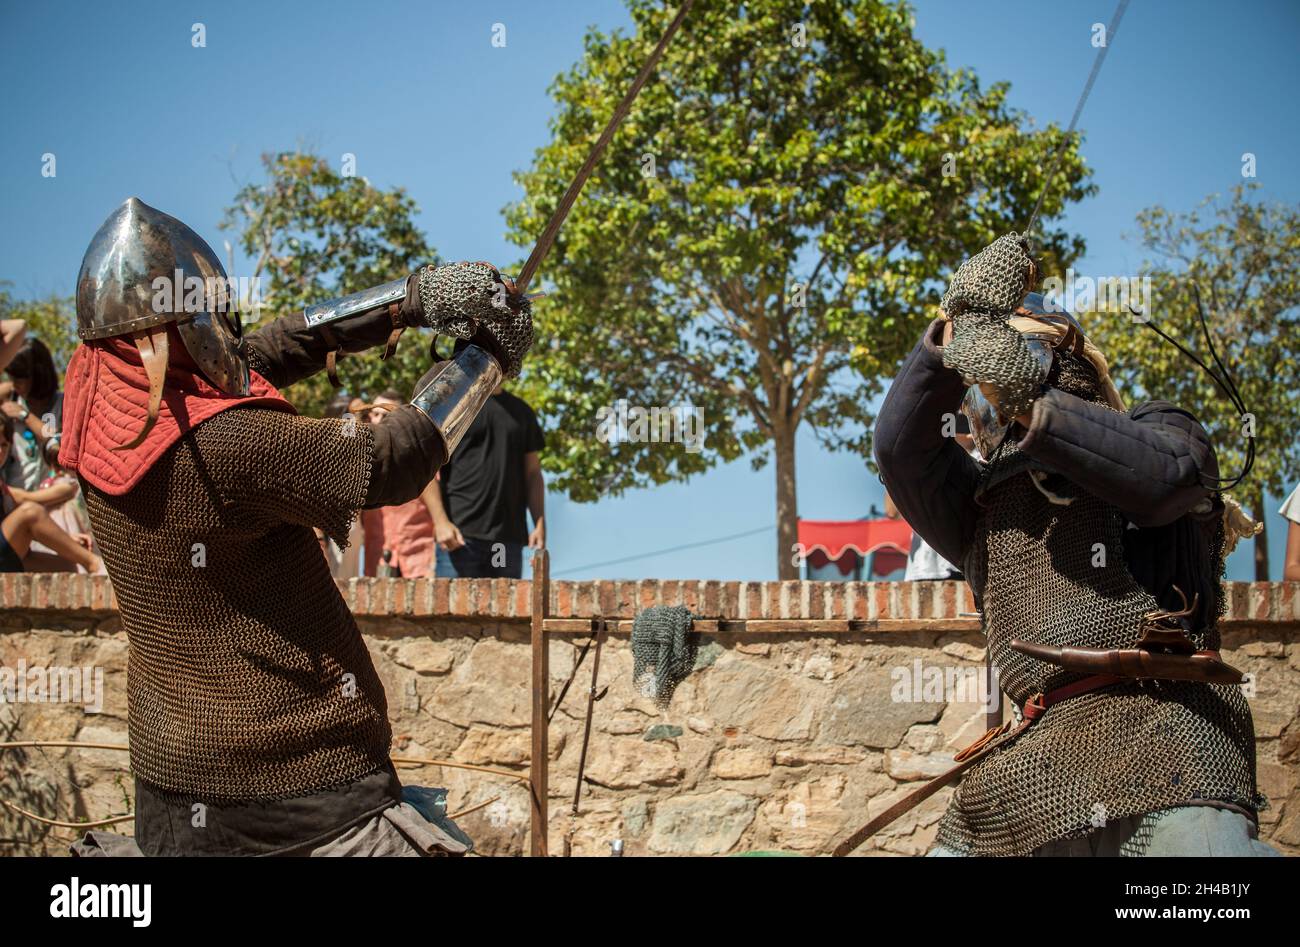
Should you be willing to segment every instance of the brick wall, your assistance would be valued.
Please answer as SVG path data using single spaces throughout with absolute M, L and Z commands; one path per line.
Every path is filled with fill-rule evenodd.
M 912 667 L 941 667 L 976 676 L 984 653 L 968 590 L 958 583 L 554 582 L 551 591 L 551 616 L 627 618 L 650 604 L 684 604 L 706 617 L 857 619 L 852 633 L 793 633 L 703 636 L 695 670 L 663 711 L 634 688 L 626 636 L 611 636 L 601 663 L 601 684 L 610 690 L 596 706 L 580 814 L 570 817 L 591 663 L 585 663 L 551 724 L 551 846 L 558 852 L 567 833 L 578 854 L 604 854 L 610 839 L 623 838 L 628 854 L 721 853 L 771 847 L 815 853 L 951 762 L 951 754 L 984 732 L 984 706 L 951 692 L 938 701 L 898 702 L 890 689 Z M 529 755 L 529 583 L 506 580 L 353 579 L 340 583 L 387 689 L 396 755 L 447 759 L 526 775 Z M 0 666 L 100 667 L 104 683 L 103 712 L 90 715 L 74 704 L 0 704 L 0 738 L 126 743 L 125 642 L 107 579 L 80 576 L 7 574 L 0 578 Z M 1261 816 L 1263 835 L 1284 851 L 1300 853 L 1300 583 L 1235 583 L 1229 588 L 1230 612 L 1223 625 L 1226 660 L 1251 674 L 1261 787 L 1274 802 Z M 130 811 L 131 784 L 124 754 L 103 750 L 14 750 L 0 752 L 0 797 L 48 817 L 75 820 Z M 421 767 L 402 773 L 405 782 L 449 787 L 452 811 L 490 802 L 462 820 L 485 854 L 523 852 L 529 817 L 524 784 L 477 771 Z M 950 791 L 945 790 L 872 841 L 866 852 L 919 854 L 929 846 Z M 45 829 L 0 810 L 0 853 L 62 853 L 72 830 Z M 569 677 L 582 636 L 554 635 L 550 642 L 552 696 Z
M 979 623 L 969 616 L 976 607 L 964 582 L 736 582 L 683 580 L 581 581 L 554 580 L 551 584 L 551 614 L 557 617 L 629 617 L 648 606 L 684 604 L 703 615 L 739 618 L 845 618 L 886 621 L 943 620 L 977 629 Z M 412 579 L 356 578 L 337 581 L 340 591 L 356 616 L 449 619 L 487 616 L 495 620 L 528 619 L 532 584 L 527 580 L 495 579 Z M 116 600 L 107 577 L 52 573 L 0 573 L 0 609 L 7 611 L 53 611 L 108 615 L 116 612 Z M 1223 627 L 1258 624 L 1300 626 L 1300 582 L 1233 582 L 1226 584 L 1228 608 Z

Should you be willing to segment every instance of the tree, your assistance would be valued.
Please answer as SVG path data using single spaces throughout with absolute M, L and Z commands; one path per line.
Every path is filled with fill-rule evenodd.
M 1025 115 L 1007 108 L 1005 83 L 986 87 L 914 38 L 909 8 L 875 0 L 730 2 L 699 0 L 589 182 L 542 272 L 552 296 L 535 306 L 540 343 L 531 355 L 523 386 L 553 430 L 546 458 L 554 484 L 580 502 L 689 476 L 748 453 L 756 468 L 775 458 L 779 576 L 796 578 L 796 430 L 808 422 L 826 445 L 870 455 L 870 401 L 932 316 L 945 273 L 999 235 L 1023 227 L 1063 134 L 1054 126 L 1034 131 Z M 673 12 L 652 0 L 628 0 L 637 35 L 587 33 L 584 59 L 553 83 L 552 139 L 518 178 L 526 197 L 506 211 L 513 241 L 529 246 Z M 599 425 L 620 399 L 643 409 L 688 404 L 704 413 L 705 448 L 595 436 Z M 1045 199 L 1045 218 L 1094 191 L 1072 142 Z M 1062 269 L 1084 249 L 1081 240 L 1047 228 L 1038 245 L 1047 266 Z
M 393 280 L 433 260 L 436 255 L 412 220 L 419 208 L 401 187 L 382 192 L 363 178 L 340 175 L 317 155 L 294 152 L 263 156 L 267 182 L 241 187 L 220 226 L 237 231 L 243 251 L 254 260 L 252 276 L 258 277 L 262 288 L 260 314 L 247 329 L 311 304 Z M 430 365 L 427 347 L 405 336 L 393 357 L 382 362 L 376 357 L 351 357 L 339 361 L 339 376 L 348 392 L 374 395 L 389 387 L 408 392 Z M 335 393 L 323 374 L 296 384 L 294 400 L 300 409 L 317 414 L 325 412 Z
M 1247 438 L 1254 437 L 1255 457 L 1250 476 L 1236 490 L 1259 522 L 1265 522 L 1266 496 L 1288 493 L 1300 473 L 1300 346 L 1300 207 L 1251 201 L 1251 187 L 1237 186 L 1226 206 L 1216 194 L 1190 213 L 1174 214 L 1157 205 L 1138 214 L 1142 246 L 1158 258 L 1143 265 L 1142 275 L 1150 278 L 1152 305 L 1140 313 L 1214 368 L 1198 322 L 1203 314 L 1220 355 L 1234 377 L 1249 413 L 1244 419 L 1202 370 L 1128 313 L 1109 313 L 1088 327 L 1109 359 L 1114 377 L 1128 396 L 1161 398 L 1192 410 L 1211 433 L 1223 478 L 1237 476 L 1245 462 Z M 1255 540 L 1256 580 L 1269 579 L 1267 536 L 1263 531 Z

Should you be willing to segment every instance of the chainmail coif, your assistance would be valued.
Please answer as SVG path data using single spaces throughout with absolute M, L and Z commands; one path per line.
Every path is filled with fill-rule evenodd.
M 659 707 L 666 708 L 675 689 L 692 671 L 697 651 L 695 636 L 692 632 L 693 616 L 686 606 L 652 606 L 635 616 L 631 640 L 631 648 L 634 656 L 633 681 L 639 686 L 643 686 Z M 642 679 L 653 667 L 653 676 Z
M 336 586 L 310 524 L 317 524 L 340 545 L 345 544 L 354 512 L 364 504 L 373 448 L 370 427 L 239 407 L 213 417 L 184 435 L 126 496 L 111 496 L 82 480 L 89 514 L 103 553 L 129 641 L 129 727 L 131 766 L 137 778 L 176 798 L 217 803 L 295 797 L 350 782 L 388 765 L 390 734 L 384 690 L 354 620 Z M 272 468 L 264 463 L 268 443 L 282 460 Z
M 952 340 L 944 346 L 943 364 L 961 373 L 969 383 L 989 383 L 996 389 L 1003 415 L 1016 418 L 1028 410 L 1046 378 L 1046 370 L 1027 347 L 1024 338 L 1008 322 L 1032 285 L 1036 269 L 1022 238 L 1014 232 L 1001 237 L 959 266 L 940 305 L 953 322 Z

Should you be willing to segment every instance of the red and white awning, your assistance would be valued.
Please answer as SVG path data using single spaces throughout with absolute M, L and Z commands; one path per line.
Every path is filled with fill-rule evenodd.
M 840 572 L 846 575 L 854 568 L 855 558 L 845 553 L 853 552 L 864 561 L 876 554 L 874 573 L 885 574 L 905 566 L 912 539 L 912 530 L 904 520 L 884 518 L 871 520 L 829 521 L 798 520 L 798 541 L 804 555 L 813 567 L 819 568 L 830 562 L 835 562 Z

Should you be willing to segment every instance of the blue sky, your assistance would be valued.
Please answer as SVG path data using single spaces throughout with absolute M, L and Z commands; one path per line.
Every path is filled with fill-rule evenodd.
M 259 179 L 259 155 L 305 145 L 334 161 L 352 152 L 359 172 L 379 187 L 405 186 L 422 208 L 419 222 L 445 257 L 513 263 L 522 255 L 505 241 L 501 209 L 519 196 L 511 177 L 547 139 L 548 84 L 579 57 L 586 26 L 608 29 L 629 23 L 621 0 L 542 2 L 182 2 L 0 3 L 0 106 L 5 132 L 0 141 L 0 274 L 20 297 L 70 292 L 87 241 L 111 209 L 132 194 L 188 222 L 224 255 L 217 223 L 238 185 Z M 1225 3 L 1140 0 L 1132 4 L 1080 124 L 1100 194 L 1069 212 L 1066 224 L 1089 241 L 1079 274 L 1131 274 L 1143 258 L 1132 236 L 1136 212 L 1156 202 L 1181 211 L 1240 182 L 1242 153 L 1255 153 L 1263 198 L 1292 202 L 1300 200 L 1300 135 L 1293 99 L 1300 86 L 1300 4 L 1286 0 Z M 591 570 L 586 565 L 767 527 L 775 523 L 774 474 L 740 461 L 695 479 L 588 505 L 550 496 L 548 515 L 555 570 L 571 577 L 679 577 L 766 579 L 776 576 L 773 532 Z M 1113 1 L 920 0 L 915 14 L 920 38 L 988 81 L 1011 81 L 1011 103 L 1043 121 L 1066 122 L 1092 61 L 1090 25 L 1111 19 Z M 800 513 L 807 518 L 857 518 L 881 502 L 881 486 L 856 457 L 825 453 L 805 431 L 798 455 Z M 1274 572 L 1279 568 L 1284 523 L 1271 516 Z M 1230 578 L 1251 577 L 1247 550 L 1230 562 Z M 506 48 L 491 46 L 493 23 L 506 24 Z M 207 48 L 191 46 L 191 26 L 205 24 Z M 57 177 L 40 176 L 45 153 L 56 155 Z

